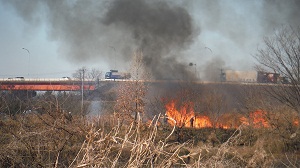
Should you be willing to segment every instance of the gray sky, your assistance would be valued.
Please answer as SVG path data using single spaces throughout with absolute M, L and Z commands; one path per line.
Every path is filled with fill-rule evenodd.
M 20 76 L 35 78 L 56 78 L 64 76 L 71 76 L 79 67 L 95 68 L 105 72 L 111 69 L 128 70 L 130 57 L 135 49 L 142 49 L 149 63 L 149 71 L 156 73 L 158 77 L 166 77 L 176 69 L 183 69 L 179 72 L 195 68 L 201 78 L 207 78 L 212 72 L 216 72 L 220 68 L 228 68 L 238 70 L 252 70 L 254 61 L 251 55 L 255 54 L 258 46 L 262 43 L 263 36 L 268 36 L 275 30 L 284 25 L 299 25 L 300 17 L 300 1 L 294 0 L 219 0 L 214 1 L 208 0 L 177 0 L 155 1 L 125 0 L 121 1 L 77 0 L 0 0 L 0 78 Z M 193 67 L 187 65 L 191 62 L 197 65 Z M 162 75 L 158 73 L 166 70 Z

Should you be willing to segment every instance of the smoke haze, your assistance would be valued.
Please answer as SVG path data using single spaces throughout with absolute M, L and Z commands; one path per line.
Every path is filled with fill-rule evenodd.
M 27 23 L 27 28 L 32 34 L 40 27 L 45 27 L 49 40 L 57 42 L 59 46 L 58 51 L 61 56 L 73 63 L 90 62 L 103 62 L 110 65 L 111 69 L 126 69 L 126 62 L 130 61 L 133 51 L 139 50 L 143 52 L 146 69 L 157 79 L 192 79 L 199 76 L 205 79 L 212 79 L 216 76 L 219 68 L 230 67 L 236 69 L 248 69 L 252 67 L 250 56 L 264 36 L 269 34 L 277 28 L 283 25 L 299 26 L 300 6 L 300 1 L 294 0 L 283 1 L 279 0 L 263 0 L 243 1 L 233 0 L 227 1 L 195 0 L 187 1 L 155 0 L 151 1 L 141 0 L 115 0 L 111 1 L 79 0 L 70 1 L 66 0 L 1 0 L 2 4 L 13 8 L 16 13 Z M 199 72 L 193 74 L 193 67 L 187 65 L 192 61 Z M 205 47 L 209 47 L 210 51 Z

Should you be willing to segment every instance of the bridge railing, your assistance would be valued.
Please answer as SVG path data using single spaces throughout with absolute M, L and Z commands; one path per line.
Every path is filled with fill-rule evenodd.
M 15 78 L 0 78 L 0 82 L 10 82 L 8 81 L 15 82 L 21 81 L 30 82 L 43 82 L 54 81 L 52 82 L 59 81 L 81 81 L 80 79 L 64 78 L 28 78 L 19 77 Z M 94 82 L 97 80 L 88 79 L 84 79 L 85 82 Z

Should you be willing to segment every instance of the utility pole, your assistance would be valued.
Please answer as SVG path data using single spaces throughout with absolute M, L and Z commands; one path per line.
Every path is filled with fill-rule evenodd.
M 111 46 L 108 46 L 114 50 L 114 69 L 116 69 L 116 51 L 115 47 Z
M 83 108 L 84 102 L 83 104 L 84 90 L 84 82 L 85 68 L 82 68 L 81 71 L 82 71 L 81 74 L 81 113 L 83 116 Z
M 223 68 L 220 68 L 220 82 L 224 82 L 226 79 L 226 75 L 225 77 L 226 73 L 225 75 Z
M 22 48 L 22 49 L 27 51 L 28 53 L 28 79 L 30 76 L 30 51 L 28 49 L 24 48 Z M 29 98 L 29 93 L 28 92 L 30 91 L 27 90 L 27 101 Z
M 21 48 L 27 51 L 28 53 L 28 77 L 29 79 L 30 69 L 30 51 L 28 49 L 24 48 Z
M 194 64 L 195 68 L 195 73 L 197 79 L 198 77 L 197 70 L 197 66 L 198 65 Z
M 196 64 L 191 62 L 190 64 L 189 62 L 189 66 L 192 66 L 190 67 L 194 66 L 194 70 L 195 72 L 194 73 L 196 77 L 197 78 L 198 78 L 197 69 L 196 65 L 197 66 Z

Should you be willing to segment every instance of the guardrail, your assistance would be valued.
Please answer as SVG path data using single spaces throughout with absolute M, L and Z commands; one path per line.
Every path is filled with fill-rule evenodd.
M 28 82 L 26 81 L 31 82 L 40 82 L 57 81 L 83 81 L 79 79 L 65 78 L 0 78 L 0 82 L 11 82 L 9 81 L 14 82 L 23 81 Z M 89 82 L 94 82 L 97 80 L 89 79 L 84 79 L 84 81 Z

